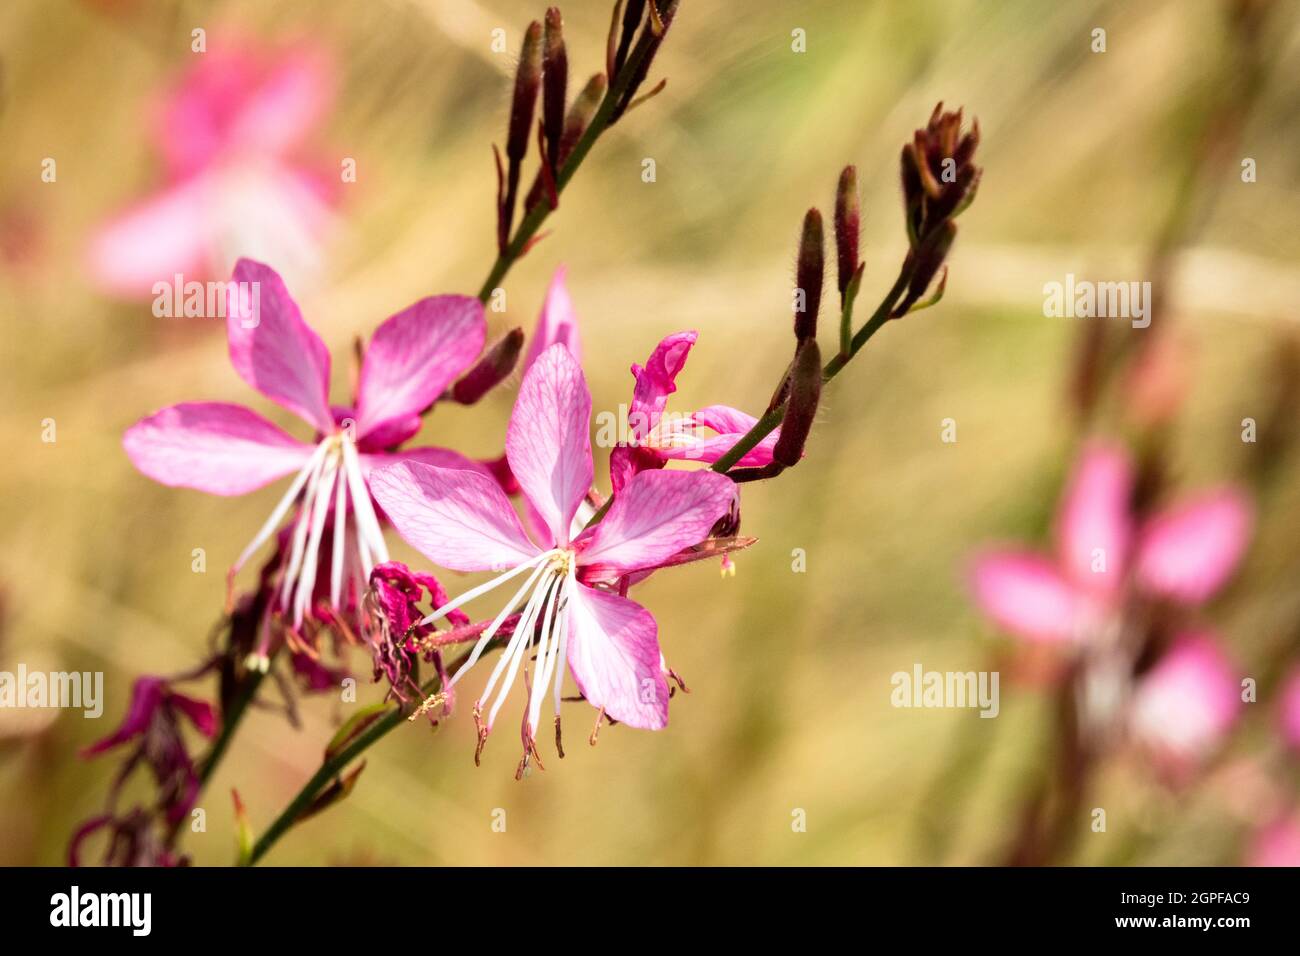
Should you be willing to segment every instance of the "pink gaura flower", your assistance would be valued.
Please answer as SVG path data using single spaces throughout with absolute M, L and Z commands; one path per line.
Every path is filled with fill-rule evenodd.
M 1178 774 L 1198 765 L 1221 743 L 1240 714 L 1242 704 L 1238 674 L 1214 637 L 1205 633 L 1189 633 L 1179 636 L 1148 672 L 1139 678 L 1130 705 L 1128 725 L 1133 737 L 1169 772 Z
M 1249 538 L 1253 519 L 1249 499 L 1230 485 L 1202 492 L 1138 525 L 1131 509 L 1135 470 L 1126 452 L 1117 447 L 1094 442 L 1083 450 L 1072 475 L 1057 515 L 1055 556 L 1019 549 L 990 550 L 977 558 L 972 569 L 972 588 L 978 604 L 1002 628 L 1028 641 L 1089 643 L 1113 625 L 1128 586 L 1149 596 L 1187 605 L 1200 605 L 1218 591 L 1239 564 Z
M 572 531 L 573 516 L 592 485 L 593 463 L 590 440 L 591 398 L 580 366 L 562 343 L 544 350 L 525 375 L 507 431 L 506 451 L 512 473 L 550 535 L 544 546 L 529 537 L 499 484 L 482 474 L 406 462 L 385 467 L 372 475 L 372 491 L 401 537 L 438 565 L 458 571 L 496 570 L 504 573 L 434 610 L 426 624 L 522 575 L 525 580 L 480 638 L 465 665 L 450 680 L 453 686 L 472 668 L 512 608 L 524 600 L 522 615 L 474 708 L 481 750 L 536 635 L 536 673 L 526 683 L 528 699 L 521 730 L 525 749 L 519 772 L 537 752 L 535 742 L 543 697 L 552 691 L 558 745 L 561 692 L 565 663 L 586 700 L 612 718 L 638 728 L 659 729 L 666 725 L 669 693 L 654 617 L 637 603 L 608 589 L 624 575 L 659 565 L 707 538 L 714 523 L 728 511 L 737 493 L 730 479 L 712 472 L 659 471 L 639 474 L 618 493 L 603 521 L 576 535 Z M 496 690 L 496 696 L 484 720 L 481 712 Z
M 152 119 L 153 138 L 164 165 L 165 180 L 158 190 L 109 220 L 92 238 L 89 253 L 90 272 L 106 291 L 126 298 L 139 297 L 179 273 L 191 279 L 226 275 L 236 253 L 278 262 L 293 277 L 316 269 L 321 239 L 330 231 L 337 188 L 323 163 L 303 159 L 305 147 L 333 99 L 330 59 L 306 44 L 279 49 L 262 48 L 235 37 L 215 37 L 176 86 L 159 98 Z
M 423 298 L 378 326 L 363 357 L 354 405 L 342 408 L 329 406 L 330 356 L 323 342 L 304 320 L 279 275 L 265 265 L 241 258 L 233 276 L 240 289 L 260 288 L 256 315 L 246 293 L 232 295 L 227 320 L 230 358 L 237 374 L 263 395 L 302 418 L 316 433 L 310 443 L 295 439 L 247 407 L 219 402 L 193 402 L 170 406 L 128 428 L 123 441 L 129 458 L 142 473 L 163 484 L 230 496 L 245 494 L 288 474 L 295 476 L 270 516 L 231 567 L 231 578 L 271 536 L 297 501 L 299 505 L 274 609 L 291 614 L 295 629 L 312 606 L 318 577 L 329 562 L 329 608 L 344 607 L 344 584 L 355 594 L 364 586 L 374 566 L 390 559 L 367 487 L 373 468 L 407 459 L 455 469 L 483 470 L 477 464 L 450 450 L 430 447 L 394 451 L 421 428 L 421 415 L 478 356 L 486 336 L 483 309 L 477 299 L 452 295 Z M 332 523 L 332 549 L 324 554 L 325 530 Z
M 1252 839 L 1246 855 L 1246 865 L 1256 867 L 1300 867 L 1300 816 L 1294 815 L 1282 816 L 1259 830 Z
M 1283 681 L 1280 692 L 1279 722 L 1283 739 L 1293 752 L 1300 753 L 1300 665 L 1292 669 Z
M 631 370 L 635 383 L 628 416 L 628 441 L 614 448 L 610 461 L 611 482 L 616 494 L 637 472 L 663 467 L 668 460 L 686 460 L 712 464 L 728 452 L 757 422 L 756 418 L 729 406 L 711 405 L 685 416 L 665 414 L 669 398 L 676 390 L 676 378 L 684 368 L 690 351 L 699 336 L 695 331 L 684 331 L 668 335 L 655 347 L 644 366 L 633 364 Z M 780 436 L 779 426 L 737 462 L 737 467 L 761 467 L 772 463 L 772 451 Z M 701 427 L 714 434 L 701 434 Z

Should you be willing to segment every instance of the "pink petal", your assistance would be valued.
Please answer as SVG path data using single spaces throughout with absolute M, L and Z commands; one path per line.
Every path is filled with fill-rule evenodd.
M 1261 829 L 1252 840 L 1246 858 L 1246 865 L 1256 867 L 1300 867 L 1300 817 L 1292 816 L 1278 819 Z
M 662 469 L 667 461 L 657 450 L 638 445 L 619 444 L 611 449 L 608 464 L 610 482 L 615 495 L 620 494 L 626 485 L 641 471 Z
M 581 350 L 578 327 L 578 319 L 565 283 L 567 269 L 560 265 L 553 274 L 522 370 L 526 372 L 545 349 L 554 344 L 563 343 L 576 360 L 581 360 Z
M 1137 573 L 1139 583 L 1152 592 L 1189 604 L 1198 604 L 1208 599 L 1223 585 L 1238 565 L 1250 537 L 1253 515 L 1249 500 L 1236 488 L 1224 487 L 1157 515 L 1142 530 L 1138 546 Z
M 1281 687 L 1280 720 L 1280 727 L 1284 741 L 1294 750 L 1300 752 L 1300 666 L 1296 666 L 1289 674 Z
M 676 446 L 668 445 L 655 449 L 664 459 L 696 461 L 712 464 L 732 449 L 735 445 L 757 422 L 756 418 L 724 404 L 704 407 L 689 417 L 689 421 L 717 432 L 715 436 L 702 438 L 691 435 L 690 439 Z M 766 436 L 737 462 L 736 467 L 761 467 L 772 462 L 774 448 L 780 436 L 779 426 Z M 683 427 L 691 427 L 683 421 Z
M 972 570 L 971 584 L 977 603 L 1000 627 L 1018 636 L 1032 641 L 1063 642 L 1077 641 L 1085 636 L 1091 615 L 1086 600 L 1063 578 L 1055 565 L 1040 555 L 1020 552 L 990 552 L 976 559 Z
M 331 357 L 319 336 L 307 325 L 279 275 L 264 264 L 243 257 L 236 264 L 232 281 L 241 284 L 244 292 L 231 296 L 227 311 L 227 327 L 231 362 L 238 374 L 250 385 L 272 400 L 299 415 L 322 432 L 332 432 L 334 424 L 327 400 Z M 249 290 L 255 282 L 257 291 L 256 309 Z
M 564 344 L 557 343 L 543 351 L 523 379 L 507 431 L 506 451 L 510 467 L 521 488 L 560 544 L 568 543 L 573 515 L 592 485 L 593 465 L 590 442 L 591 397 L 580 366 Z
M 229 132 L 228 145 L 266 154 L 284 154 L 299 145 L 320 122 L 332 99 L 331 64 L 321 51 L 304 47 L 281 54 L 257 86 L 242 103 Z
M 403 539 L 439 566 L 460 571 L 501 570 L 514 567 L 536 556 L 540 550 L 529 541 L 508 499 L 491 477 L 475 471 L 438 468 L 416 462 L 401 462 L 370 472 L 369 489 Z
M 173 172 L 182 176 L 222 158 L 282 155 L 300 144 L 319 122 L 332 97 L 330 61 L 319 50 L 305 46 L 283 51 L 260 49 L 241 36 L 211 38 L 208 51 L 199 58 L 160 105 L 154 125 L 159 146 Z
M 210 703 L 173 692 L 168 694 L 168 703 L 176 708 L 187 717 L 199 732 L 210 739 L 217 731 L 217 718 L 214 709 Z
M 476 299 L 456 294 L 424 298 L 386 320 L 377 329 L 365 353 L 358 390 L 357 425 L 359 440 L 388 423 L 404 422 L 419 428 L 419 413 L 433 403 L 448 385 L 472 364 L 483 348 L 486 331 L 482 304 Z
M 1241 706 L 1240 689 L 1236 672 L 1214 638 L 1204 634 L 1188 634 L 1178 638 L 1140 682 L 1133 698 L 1130 725 L 1135 737 L 1177 768 L 1199 761 L 1219 744 L 1238 716 Z
M 666 725 L 668 714 L 668 686 L 662 670 L 656 620 L 649 612 L 631 600 L 579 584 L 568 591 L 570 629 L 567 648 L 568 665 L 582 694 L 592 706 L 600 708 L 616 720 L 641 729 L 660 729 Z
M 1126 453 L 1118 447 L 1095 443 L 1084 448 L 1077 462 L 1062 501 L 1056 530 L 1064 571 L 1070 579 L 1083 588 L 1103 594 L 1115 594 L 1119 588 L 1125 574 L 1132 535 L 1131 502 L 1134 479 L 1132 463 Z
M 640 440 L 656 427 L 670 395 L 676 391 L 675 378 L 685 366 L 690 350 L 699 336 L 695 331 L 686 331 L 668 335 L 655 347 L 644 367 L 635 364 L 630 368 L 636 381 L 629 414 L 629 429 L 633 438 Z
M 627 571 L 654 567 L 683 549 L 698 544 L 706 538 L 716 521 L 726 514 L 737 494 L 735 485 L 729 478 L 711 471 L 645 471 L 636 475 L 615 498 L 607 515 L 583 539 L 586 545 L 579 555 L 579 564 L 585 567 L 605 567 Z
M 117 746 L 142 734 L 147 730 L 154 714 L 161 705 L 167 692 L 167 682 L 163 677 L 145 676 L 136 680 L 133 686 L 131 700 L 121 725 L 109 735 L 83 748 L 78 754 L 83 758 L 89 758 Z
M 169 291 L 177 273 L 190 280 L 205 273 L 215 235 L 213 220 L 208 214 L 213 181 L 197 175 L 130 207 L 97 230 L 91 240 L 88 252 L 88 266 L 97 284 L 107 292 L 123 297 L 139 297 L 150 293 L 156 283 L 166 282 Z
M 490 470 L 482 463 L 449 449 L 434 447 L 416 447 L 389 453 L 364 453 L 359 456 L 363 476 L 368 477 L 371 470 L 385 467 L 401 462 L 415 462 L 436 467 L 457 470 L 466 470 L 491 476 Z
M 139 421 L 125 432 L 123 443 L 128 457 L 141 473 L 167 486 L 192 488 L 220 495 L 241 495 L 301 468 L 313 451 L 246 407 L 223 403 L 184 403 L 164 409 Z

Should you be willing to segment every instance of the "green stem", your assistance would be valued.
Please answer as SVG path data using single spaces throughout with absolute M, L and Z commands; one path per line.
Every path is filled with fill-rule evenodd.
M 294 798 L 256 842 L 245 865 L 255 865 L 294 824 L 316 797 L 350 762 L 406 719 L 401 707 L 397 706 L 369 726 L 344 748 L 325 761 Z M 437 691 L 436 678 L 422 688 L 427 694 Z
M 344 747 L 332 755 L 327 756 L 320 767 L 256 842 L 244 865 L 255 865 L 298 820 L 324 788 L 330 784 L 353 760 L 375 743 L 408 719 L 407 713 L 399 703 L 368 726 Z M 441 689 L 440 678 L 434 677 L 424 683 L 420 689 L 426 699 Z M 449 667 L 449 672 L 457 672 L 472 652 L 470 648 Z M 502 644 L 499 638 L 493 638 L 484 649 L 484 653 Z
M 871 317 L 849 342 L 847 350 L 841 350 L 823 369 L 823 383 L 829 382 L 841 371 L 875 333 L 887 323 L 895 304 L 910 280 L 913 269 L 912 257 L 909 255 L 902 266 L 897 280 Z M 782 403 L 769 411 L 723 456 L 712 465 L 712 470 L 725 474 L 780 424 L 785 414 L 786 404 Z
M 561 194 L 587 156 L 597 139 L 610 127 L 614 112 L 641 63 L 649 53 L 652 43 L 650 31 L 646 30 L 614 82 L 607 91 L 595 115 L 556 176 L 556 195 Z M 485 303 L 516 261 L 523 255 L 528 245 L 553 210 L 548 201 L 542 197 L 525 216 L 504 251 L 499 254 L 478 293 L 479 300 Z

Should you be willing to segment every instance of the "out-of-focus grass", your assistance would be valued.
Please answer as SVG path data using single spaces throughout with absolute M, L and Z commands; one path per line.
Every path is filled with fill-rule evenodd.
M 658 575 L 637 594 L 657 615 L 668 660 L 691 684 L 663 734 L 606 728 L 595 751 L 580 745 L 590 712 L 568 710 L 569 757 L 517 785 L 513 735 L 501 729 L 476 771 L 465 713 L 435 734 L 412 724 L 382 742 L 349 800 L 286 837 L 271 862 L 536 863 L 891 863 L 914 859 L 919 812 L 963 722 L 977 721 L 989 759 L 954 781 L 965 809 L 938 821 L 957 861 L 987 860 L 1013 829 L 1012 804 L 1040 752 L 1042 701 L 1004 684 L 1002 717 L 892 709 L 889 675 L 918 661 L 938 671 L 984 667 L 993 637 L 963 596 L 962 563 L 981 541 L 1042 534 L 1071 432 L 1062 385 L 1078 325 L 1040 316 L 1042 284 L 1071 272 L 1135 278 L 1165 214 L 1197 110 L 1225 44 L 1218 3 L 790 3 L 687 0 L 654 72 L 670 85 L 603 140 L 564 198 L 551 234 L 510 274 L 508 314 L 489 316 L 493 332 L 532 322 L 551 269 L 567 262 L 596 409 L 614 409 L 630 395 L 627 369 L 670 330 L 701 330 L 674 408 L 721 402 L 760 410 L 788 356 L 793 240 L 808 205 L 829 209 L 838 168 L 857 162 L 863 191 L 865 304 L 880 298 L 902 251 L 897 150 L 939 98 L 980 117 L 985 178 L 978 202 L 963 220 L 943 305 L 888 328 L 828 391 L 807 460 L 775 483 L 745 487 L 744 529 L 762 539 L 726 582 L 708 565 Z M 347 230 L 320 285 L 291 291 L 337 355 L 387 315 L 429 292 L 476 290 L 492 257 L 492 141 L 502 139 L 512 56 L 490 52 L 490 30 L 505 27 L 511 49 L 541 4 L 431 0 L 371 4 L 18 0 L 1 8 L 0 213 L 31 223 L 30 263 L 5 263 L 0 388 L 0 584 L 7 612 L 0 663 L 107 671 L 107 714 L 97 723 L 66 713 L 38 738 L 0 741 L 0 860 L 56 863 L 74 823 L 98 811 L 114 765 L 73 755 L 119 717 L 133 676 L 192 665 L 222 604 L 222 569 L 266 515 L 276 490 L 226 500 L 151 484 L 122 455 L 120 432 L 145 412 L 187 398 L 242 401 L 285 421 L 230 370 L 220 323 L 154 319 L 146 302 L 127 307 L 95 296 L 80 265 L 87 230 L 154 183 L 158 166 L 140 126 L 143 98 L 186 65 L 192 27 L 231 24 L 263 37 L 309 34 L 334 48 L 341 70 L 340 104 L 322 137 L 329 155 L 356 157 L 360 181 L 346 189 Z M 1297 328 L 1296 27 L 1281 17 L 1283 53 L 1243 137 L 1260 181 L 1227 184 L 1172 292 L 1196 377 L 1174 448 L 1180 478 L 1230 478 L 1240 465 L 1239 420 L 1262 410 L 1270 352 Z M 309 774 L 347 704 L 310 700 L 298 732 L 273 712 L 252 715 L 204 800 L 208 830 L 185 841 L 197 863 L 227 863 L 234 847 L 228 791 L 238 786 L 255 827 L 267 823 Z M 1235 600 L 1209 612 L 1243 661 L 1256 663 L 1297 620 L 1297 491 L 1291 479 L 1276 485 Z M 1121 767 L 1105 777 L 1105 793 L 1152 831 L 1141 861 L 1231 861 L 1236 825 L 1205 797 L 1173 804 Z M 421 438 L 486 457 L 499 451 L 513 392 L 505 389 L 476 409 L 439 409 Z M 602 67 L 607 4 L 566 6 L 573 82 Z M 1092 27 L 1108 29 L 1108 53 L 1087 52 Z M 58 183 L 39 182 L 44 156 L 58 158 Z M 207 549 L 209 573 L 190 573 L 194 547 Z M 957 420 L 958 443 L 940 443 L 940 421 Z M 57 420 L 58 443 L 40 442 L 44 418 Z M 791 52 L 792 29 L 807 30 L 807 53 Z M 657 182 L 641 182 L 642 158 L 656 159 Z M 791 572 L 792 549 L 807 551 L 807 573 Z M 791 832 L 793 809 L 807 811 L 808 833 Z M 507 810 L 507 833 L 492 831 L 494 808 Z M 1112 849 L 1086 845 L 1081 858 L 1105 858 Z M 1264 746 L 1263 720 L 1245 747 Z

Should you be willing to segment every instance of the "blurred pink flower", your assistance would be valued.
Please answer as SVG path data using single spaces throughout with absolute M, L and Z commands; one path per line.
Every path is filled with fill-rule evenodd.
M 665 415 L 669 396 L 676 391 L 675 379 L 684 368 L 690 351 L 699 336 L 693 330 L 668 335 L 655 347 L 644 366 L 633 364 L 631 368 L 635 383 L 628 416 L 629 441 L 619 444 L 610 456 L 611 485 L 616 493 L 638 472 L 662 467 L 669 460 L 686 460 L 712 464 L 728 452 L 757 422 L 756 418 L 729 406 L 719 405 L 707 406 L 689 415 Z M 781 436 L 779 426 L 737 462 L 737 467 L 761 467 L 772 463 L 772 450 Z M 715 434 L 700 435 L 700 426 Z
M 1129 583 L 1148 595 L 1190 605 L 1206 602 L 1227 580 L 1243 556 L 1253 521 L 1250 501 L 1231 485 L 1205 491 L 1160 513 L 1138 527 L 1130 507 L 1135 473 L 1127 452 L 1117 446 L 1095 443 L 1086 446 L 1075 466 L 1057 516 L 1055 556 L 1021 549 L 994 549 L 977 556 L 971 572 L 972 591 L 979 606 L 1004 630 L 1030 641 L 1087 642 L 1112 624 Z
M 1246 865 L 1258 867 L 1300 867 L 1300 820 L 1293 815 L 1280 818 L 1257 832 L 1251 843 L 1246 856 Z
M 1300 753 L 1300 666 L 1295 666 L 1284 680 L 1280 692 L 1280 728 L 1284 741 L 1294 750 Z
M 80 750 L 80 757 L 90 758 L 127 743 L 139 742 L 136 752 L 116 779 L 112 792 L 115 797 L 130 769 L 141 762 L 150 769 L 159 788 L 159 807 L 171 822 L 177 821 L 188 812 L 199 789 L 198 776 L 181 731 L 183 718 L 208 738 L 216 733 L 218 721 L 211 704 L 173 691 L 169 679 L 155 676 L 143 676 L 135 682 L 129 707 L 121 725 L 112 733 Z M 74 847 L 80 840 L 74 837 Z
M 710 472 L 656 472 L 639 475 L 618 494 L 602 523 L 573 536 L 573 517 L 592 484 L 593 466 L 590 439 L 591 398 L 580 366 L 563 344 L 554 344 L 540 354 L 524 377 L 507 432 L 506 451 L 511 469 L 532 507 L 547 527 L 551 543 L 544 548 L 530 539 L 498 483 L 480 474 L 433 467 L 414 462 L 394 464 L 372 474 L 372 491 L 402 537 L 438 565 L 459 571 L 504 570 L 498 577 L 465 593 L 425 618 L 426 623 L 527 572 L 527 579 L 481 636 L 469 659 L 450 681 L 454 685 L 471 669 L 514 606 L 528 595 L 520 620 L 475 706 L 480 751 L 536 634 L 536 674 L 528 685 L 528 704 L 521 730 L 525 750 L 520 772 L 537 753 L 535 741 L 542 699 L 552 686 L 558 742 L 563 657 L 586 701 L 615 719 L 638 728 L 659 729 L 667 724 L 668 692 L 654 617 L 637 603 L 597 585 L 610 571 L 618 575 L 656 566 L 705 539 L 714 523 L 729 510 L 737 492 L 729 478 Z M 483 724 L 481 710 L 500 682 L 502 686 Z
M 154 142 L 164 162 L 165 179 L 158 189 L 115 216 L 92 236 L 89 252 L 90 273 L 105 291 L 128 299 L 143 296 L 159 282 L 172 283 L 175 275 L 202 280 L 226 274 L 237 255 L 275 261 L 294 279 L 317 269 L 319 248 L 332 223 L 338 185 L 322 163 L 302 158 L 309 139 L 327 111 L 333 98 L 332 65 L 321 51 L 305 44 L 277 50 L 231 37 L 214 39 L 175 86 L 162 95 L 151 122 Z
M 313 605 L 327 522 L 334 531 L 329 582 L 329 608 L 343 608 L 345 580 L 352 592 L 364 587 L 374 565 L 390 560 L 366 484 L 374 468 L 404 459 L 479 471 L 483 467 L 451 450 L 429 447 L 394 451 L 421 428 L 421 415 L 474 360 L 484 345 L 485 327 L 482 306 L 475 298 L 451 295 L 424 298 L 384 321 L 375 332 L 364 354 L 354 406 L 341 408 L 328 405 L 330 357 L 325 345 L 303 319 L 280 276 L 268 266 L 241 258 L 233 278 L 245 290 L 257 284 L 261 305 L 254 315 L 239 294 L 232 295 L 227 321 L 230 357 L 237 374 L 262 394 L 305 420 L 317 432 L 311 443 L 300 442 L 246 407 L 220 402 L 194 402 L 171 406 L 141 420 L 124 433 L 126 455 L 141 472 L 162 484 L 229 496 L 244 494 L 291 473 L 297 475 L 265 524 L 231 567 L 231 578 L 272 535 L 301 495 L 287 567 L 278 586 L 276 609 L 291 612 L 295 630 Z
M 1134 738 L 1152 754 L 1163 768 L 1176 774 L 1196 766 L 1220 744 L 1239 715 L 1242 706 L 1239 677 L 1215 638 L 1205 632 L 1180 635 L 1147 673 L 1139 678 L 1130 707 L 1129 726 Z

